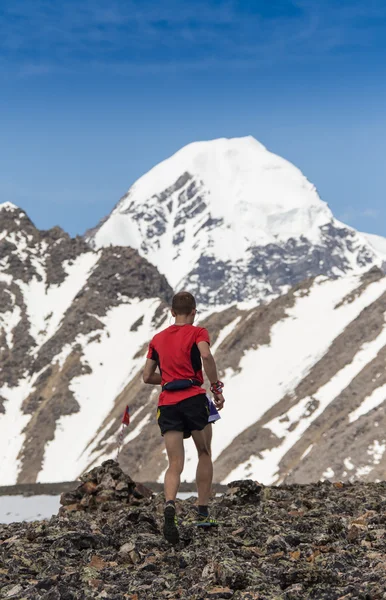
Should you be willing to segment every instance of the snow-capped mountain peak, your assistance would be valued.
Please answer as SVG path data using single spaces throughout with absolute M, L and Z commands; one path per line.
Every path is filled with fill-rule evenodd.
M 329 222 L 332 216 L 328 206 L 321 201 L 314 187 L 297 168 L 287 161 L 273 154 L 252 137 L 230 139 L 223 138 L 205 142 L 196 142 L 188 145 L 152 169 L 138 180 L 114 210 L 109 221 L 102 226 L 95 237 L 96 247 L 110 243 L 111 235 L 118 238 L 119 243 L 140 248 L 143 241 L 143 232 L 139 231 L 136 223 L 129 227 L 124 215 L 148 208 L 156 210 L 164 199 L 159 197 L 162 192 L 168 196 L 166 216 L 169 227 L 177 238 L 183 229 L 182 216 L 185 212 L 191 226 L 193 217 L 197 225 L 204 224 L 209 217 L 221 226 L 221 235 L 213 237 L 213 243 L 222 254 L 231 258 L 237 257 L 251 244 L 274 242 L 278 239 L 286 240 L 291 237 L 313 232 L 318 235 L 320 226 Z M 181 208 L 189 198 L 189 193 L 196 201 L 196 209 L 191 215 Z M 173 203 L 173 191 L 179 200 Z
M 191 289 L 203 304 L 227 304 L 233 301 L 267 298 L 287 290 L 289 286 L 308 277 L 321 274 L 336 277 L 354 269 L 363 269 L 382 264 L 382 260 L 364 238 L 335 220 L 327 204 L 321 200 L 315 188 L 295 166 L 269 151 L 252 137 L 193 142 L 152 169 L 134 184 L 112 212 L 88 238 L 95 248 L 117 244 L 134 247 L 166 276 L 173 287 Z
M 243 227 L 242 235 L 252 242 L 272 240 L 277 237 L 287 239 L 295 235 L 301 235 L 311 227 L 323 225 L 331 219 L 331 213 L 326 204 L 320 200 L 313 185 L 309 183 L 299 170 L 287 161 L 269 152 L 265 147 L 252 137 L 231 139 L 218 139 L 213 141 L 192 143 L 155 167 L 146 175 L 140 178 L 134 185 L 127 196 L 116 210 L 120 212 L 130 208 L 134 199 L 136 205 L 142 205 L 150 198 L 171 187 L 176 182 L 179 175 L 186 172 L 203 185 L 207 212 L 215 219 L 223 219 L 226 227 Z

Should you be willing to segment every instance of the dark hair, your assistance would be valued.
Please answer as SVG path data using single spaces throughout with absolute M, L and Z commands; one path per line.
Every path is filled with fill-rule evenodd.
M 172 302 L 172 309 L 176 315 L 186 315 L 186 316 L 190 315 L 192 311 L 196 308 L 196 302 L 194 296 L 188 292 L 183 291 L 174 295 Z

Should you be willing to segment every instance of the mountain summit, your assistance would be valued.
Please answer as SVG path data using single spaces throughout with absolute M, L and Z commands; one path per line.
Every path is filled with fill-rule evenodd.
M 88 241 L 96 248 L 112 245 L 132 246 L 165 274 L 174 289 L 187 287 L 206 305 L 268 298 L 288 290 L 290 286 L 308 277 L 322 274 L 332 277 L 341 276 L 353 270 L 367 269 L 374 265 L 381 266 L 383 260 L 365 237 L 336 220 L 325 202 L 321 200 L 315 188 L 295 166 L 269 151 L 253 137 L 194 142 L 155 167 L 137 181 L 101 225 L 90 233 Z

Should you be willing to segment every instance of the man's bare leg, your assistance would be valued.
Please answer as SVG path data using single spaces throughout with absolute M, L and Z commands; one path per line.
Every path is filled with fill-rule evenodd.
M 164 483 L 165 502 L 175 501 L 180 484 L 180 478 L 184 465 L 184 455 L 183 432 L 175 431 L 170 431 L 164 434 L 164 438 L 169 464 L 168 468 L 165 474 Z
M 165 474 L 164 487 L 166 503 L 164 513 L 164 524 L 163 531 L 165 539 L 175 546 L 179 541 L 179 535 L 177 526 L 175 502 L 180 483 L 180 478 L 184 464 L 184 455 L 183 432 L 171 431 L 164 434 L 164 438 L 169 462 L 168 468 Z
M 208 424 L 202 431 L 192 431 L 192 436 L 198 452 L 198 463 L 196 475 L 196 482 L 198 494 L 198 505 L 207 507 L 210 499 L 213 476 L 213 466 L 211 454 L 212 424 Z

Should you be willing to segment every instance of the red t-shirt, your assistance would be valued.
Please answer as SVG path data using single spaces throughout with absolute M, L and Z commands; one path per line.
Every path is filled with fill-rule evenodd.
M 173 325 L 155 335 L 150 344 L 147 357 L 156 361 L 160 370 L 163 385 L 174 380 L 196 378 L 203 386 L 203 378 L 201 357 L 197 344 L 202 341 L 210 343 L 208 330 L 187 324 L 185 325 Z M 206 393 L 205 389 L 199 386 L 193 386 L 187 389 L 161 392 L 159 399 L 159 406 L 175 404 L 195 395 Z

